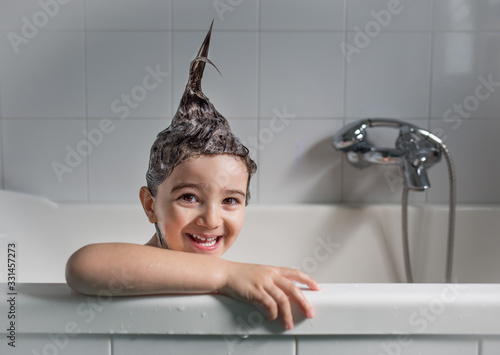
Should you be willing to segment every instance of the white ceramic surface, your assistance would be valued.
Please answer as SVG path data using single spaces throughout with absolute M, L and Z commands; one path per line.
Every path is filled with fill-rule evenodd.
M 276 205 L 255 204 L 247 207 L 245 225 L 236 243 L 224 256 L 230 260 L 296 267 L 308 272 L 321 282 L 362 283 L 392 283 L 405 282 L 402 254 L 401 227 L 401 211 L 399 205 L 382 205 L 360 206 L 304 204 Z M 117 242 L 146 243 L 154 233 L 154 228 L 148 221 L 139 202 L 124 204 L 99 203 L 91 204 L 58 204 L 43 198 L 1 190 L 0 199 L 0 233 L 4 236 L 3 241 L 13 240 L 19 245 L 18 266 L 20 282 L 64 282 L 65 264 L 71 253 L 86 244 L 98 242 Z M 496 206 L 463 206 L 457 207 L 453 278 L 459 282 L 500 283 L 500 263 L 496 253 L 500 249 L 499 228 L 500 208 Z M 445 266 L 448 206 L 430 205 L 425 207 L 410 207 L 409 226 L 412 264 L 417 282 L 443 282 Z
M 158 65 L 172 74 L 129 116 L 147 120 L 154 117 L 168 125 L 185 86 L 189 62 L 193 59 L 213 18 L 214 27 L 209 57 L 222 72 L 222 77 L 208 65 L 202 88 L 217 108 L 232 123 L 240 119 L 254 119 L 258 130 L 265 128 L 275 109 L 286 109 L 301 119 L 325 119 L 331 130 L 352 119 L 378 115 L 421 121 L 423 127 L 442 129 L 441 133 L 450 136 L 458 120 L 470 122 L 461 126 L 459 136 L 450 140 L 450 148 L 457 167 L 459 203 L 499 203 L 500 191 L 492 181 L 498 180 L 500 165 L 491 163 L 496 160 L 495 139 L 486 139 L 483 132 L 495 132 L 500 116 L 500 70 L 498 65 L 500 33 L 500 3 L 496 0 L 421 0 L 417 1 L 355 0 L 310 1 L 258 0 L 146 0 L 138 4 L 130 0 L 40 0 L 26 1 L 0 0 L 0 121 L 34 119 L 40 122 L 42 132 L 51 128 L 55 118 L 87 125 L 90 119 L 118 115 L 110 110 L 111 102 L 140 84 L 147 65 Z M 93 192 L 96 180 L 106 182 L 113 179 L 114 173 L 103 164 L 90 171 L 82 171 L 77 184 L 63 184 L 57 189 L 45 180 L 33 190 L 34 182 L 24 176 L 26 169 L 10 169 L 10 161 L 22 163 L 32 151 L 48 152 L 40 161 L 53 161 L 65 154 L 66 139 L 76 134 L 71 126 L 61 125 L 58 134 L 42 140 L 24 140 L 23 131 L 2 130 L 1 142 L 4 167 L 0 187 L 27 193 L 36 193 L 57 201 L 101 202 L 102 196 Z M 285 195 L 275 194 L 275 181 L 260 174 L 269 161 L 278 166 L 282 159 L 283 149 L 260 151 L 255 162 L 263 167 L 252 191 L 255 202 L 332 203 L 391 203 L 399 200 L 400 191 L 369 190 L 373 182 L 388 171 L 372 167 L 363 171 L 340 167 L 340 183 L 313 185 L 317 193 L 309 194 L 292 188 Z M 120 202 L 136 194 L 137 174 L 126 174 L 121 178 L 128 191 L 109 188 L 105 200 Z M 431 177 L 432 189 L 423 200 L 433 203 L 446 203 L 448 188 L 441 172 Z M 309 190 L 318 177 L 318 170 L 311 170 L 296 182 Z M 108 135 L 105 142 L 116 152 L 122 149 L 124 140 L 116 135 Z M 321 124 L 300 131 L 302 141 L 313 141 Z M 85 158 L 82 167 L 105 161 L 109 154 Z M 27 173 L 31 176 L 43 176 L 45 166 L 36 165 Z M 476 91 L 482 77 L 488 81 L 491 75 L 491 84 Z M 462 118 L 458 113 L 457 105 L 468 106 Z M 15 52 L 12 38 L 17 38 L 19 53 Z M 329 147 L 332 160 L 339 154 Z M 27 25 L 35 18 L 38 28 Z M 288 156 L 296 153 L 294 147 L 287 150 Z M 244 131 L 237 134 L 244 139 L 249 134 Z M 331 161 L 328 156 L 322 163 L 326 166 Z M 343 53 L 347 45 L 352 52 Z M 445 167 L 443 163 L 430 171 Z M 61 149 L 53 150 L 60 143 Z
M 38 118 L 66 118 L 85 117 L 85 81 L 84 36 L 82 32 L 64 31 L 43 31 L 36 34 L 26 42 L 22 41 L 19 45 L 13 46 L 6 35 L 0 38 L 0 67 L 1 77 L 0 86 L 2 107 L 1 112 L 2 117 L 8 117 L 23 118 L 27 117 Z M 64 47 L 64 55 L 53 56 L 49 53 L 58 53 Z
M 32 334 L 43 333 L 64 333 L 69 326 L 81 333 L 102 334 L 227 335 L 231 334 L 246 335 L 273 335 L 285 333 L 279 320 L 268 322 L 263 314 L 254 306 L 220 295 L 163 296 L 137 297 L 111 297 L 108 289 L 93 297 L 73 294 L 66 284 L 19 284 L 17 288 L 18 294 L 18 307 L 23 310 L 23 323 L 19 322 L 19 332 Z M 287 335 L 408 334 L 466 335 L 471 334 L 500 335 L 500 323 L 493 320 L 500 318 L 499 284 L 412 284 L 322 284 L 322 291 L 305 291 L 306 296 L 315 308 L 316 316 L 310 320 L 306 319 L 297 308 L 293 307 L 295 326 Z M 8 313 L 8 304 L 4 301 L 0 307 L 0 315 Z M 3 283 L 2 292 L 7 292 Z
M 87 166 L 83 157 L 73 157 L 69 150 L 75 151 L 80 143 L 86 139 L 82 132 L 85 128 L 85 122 L 80 120 L 49 119 L 41 120 L 32 118 L 30 119 L 5 119 L 2 123 L 2 129 L 4 136 L 3 142 L 8 148 L 4 149 L 3 161 L 5 184 L 5 188 L 11 190 L 24 191 L 33 195 L 44 196 L 50 196 L 54 199 L 65 201 L 84 200 L 86 196 L 85 188 L 87 183 Z M 30 149 L 26 149 L 26 142 L 30 142 Z M 58 164 L 63 164 L 67 168 L 61 168 Z M 55 163 L 57 169 L 53 168 Z
M 87 103 L 88 117 L 118 117 L 123 118 L 138 117 L 149 118 L 168 117 L 171 109 L 171 101 L 169 95 L 171 88 L 172 73 L 170 57 L 170 34 L 162 32 L 120 32 L 111 31 L 102 33 L 94 32 L 86 34 L 86 45 Z
M 477 355 L 478 346 L 484 349 L 481 355 L 496 354 L 499 349 L 500 329 L 500 283 L 498 277 L 499 262 L 496 254 L 500 248 L 498 220 L 500 212 L 499 206 L 459 206 L 457 214 L 454 273 L 454 284 L 443 284 L 447 207 L 436 205 L 410 208 L 411 255 L 417 284 L 405 284 L 401 254 L 400 209 L 398 205 L 347 206 L 333 205 L 256 205 L 248 207 L 246 224 L 239 239 L 225 257 L 235 260 L 298 267 L 321 281 L 322 291 L 303 291 L 316 310 L 316 317 L 308 321 L 294 305 L 295 328 L 285 333 L 280 321 L 268 322 L 256 306 L 218 295 L 183 295 L 136 297 L 115 297 L 105 288 L 95 297 L 74 294 L 63 282 L 65 261 L 78 247 L 90 242 L 117 241 L 144 243 L 154 231 L 137 204 L 58 204 L 43 198 L 0 190 L 0 265 L 6 265 L 7 243 L 16 242 L 17 257 L 16 314 L 16 338 L 18 350 L 35 354 L 60 350 L 59 354 L 84 354 L 91 348 L 95 355 L 129 354 L 140 349 L 152 354 L 165 350 L 188 354 L 203 351 L 243 354 L 258 352 L 273 354 L 329 354 L 333 352 L 387 352 L 405 348 L 405 353 L 439 354 L 444 349 L 454 349 L 458 354 Z M 127 282 L 127 275 L 117 275 L 110 285 L 115 292 Z M 11 307 L 10 302 L 1 302 L 0 317 L 6 319 Z M 1 292 L 7 296 L 6 283 L 1 283 Z M 5 338 L 9 331 L 0 330 Z

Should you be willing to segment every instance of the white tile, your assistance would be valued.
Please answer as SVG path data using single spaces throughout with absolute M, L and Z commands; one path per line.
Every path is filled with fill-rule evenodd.
M 171 64 L 169 44 L 170 40 L 170 34 L 159 32 L 89 32 L 87 36 L 87 59 L 88 113 L 89 117 L 165 117 L 170 115 L 170 102 Z M 155 71 L 159 74 L 150 74 Z
M 86 146 L 80 142 L 85 142 L 85 137 L 81 132 L 85 126 L 84 120 L 54 119 L 42 119 L 4 119 L 3 126 L 4 168 L 4 183 L 5 189 L 17 191 L 43 196 L 56 201 L 85 201 L 87 196 L 86 183 Z
M 103 1 L 95 0 L 86 0 L 86 30 L 169 30 L 171 27 L 171 1 L 167 0 L 146 0 L 139 2 L 132 0 L 107 0 Z
M 261 18 L 261 30 L 344 30 L 344 0 L 325 1 L 319 0 L 308 1 L 306 2 L 298 0 L 291 1 L 289 0 L 274 0 L 270 1 L 263 1 L 260 8 Z
M 339 45 L 342 41 L 342 34 L 338 33 L 312 32 L 261 33 L 260 68 L 260 117 L 272 117 L 272 109 L 286 106 L 289 111 L 301 117 L 341 117 L 343 113 L 343 58 Z
M 207 31 L 212 20 L 214 20 L 214 30 L 257 30 L 258 0 L 233 1 L 219 0 L 214 1 L 198 0 L 182 1 L 184 0 L 173 0 L 173 22 L 175 30 L 198 30 Z
M 297 355 L 310 354 L 322 355 L 323 354 L 394 354 L 417 355 L 423 354 L 434 355 L 440 355 L 446 353 L 452 354 L 477 355 L 477 340 L 473 339 L 464 339 L 461 337 L 425 337 L 401 335 L 399 336 L 383 336 L 377 337 L 373 336 L 335 337 L 298 337 Z
M 225 117 L 257 117 L 257 34 L 248 32 L 221 32 L 213 31 L 211 38 L 210 49 L 208 57 L 220 71 L 221 75 L 210 65 L 206 65 L 202 84 L 203 91 L 221 114 Z M 175 32 L 173 53 L 174 67 L 173 112 L 175 113 L 187 82 L 190 64 L 195 57 L 205 37 L 206 32 Z
M 258 135 L 259 139 L 257 148 L 260 152 L 259 183 L 259 202 L 271 203 L 292 202 L 335 202 L 340 201 L 341 161 L 341 154 L 333 149 L 331 142 L 334 134 L 341 126 L 341 121 L 330 119 L 308 119 L 290 118 L 287 123 L 277 118 L 261 119 Z M 286 111 L 291 115 L 291 111 Z
M 139 337 L 125 336 L 113 336 L 113 350 L 115 354 L 125 355 L 142 353 L 149 354 L 158 354 L 162 353 L 177 354 L 198 354 L 202 353 L 211 354 L 239 354 L 244 355 L 248 354 L 277 355 L 288 355 L 294 353 L 295 346 L 295 342 L 294 338 L 286 337 L 272 337 L 268 336 L 250 337 L 246 339 L 232 335 L 222 336 L 188 336 L 162 335 L 160 336 L 143 336 Z
M 68 334 L 22 334 L 18 335 L 14 352 L 11 354 L 48 354 L 71 355 L 86 355 L 90 354 L 97 355 L 111 355 L 110 340 L 108 336 L 104 335 L 91 335 L 75 334 L 71 332 Z M 7 354 L 11 353 L 7 349 Z
M 170 119 L 128 119 L 124 120 L 118 119 L 109 120 L 105 119 L 91 119 L 89 123 L 89 132 L 93 132 L 96 142 L 99 142 L 89 156 L 89 198 L 91 202 L 101 201 L 124 202 L 139 202 L 139 188 L 146 185 L 146 172 L 148 167 L 150 150 L 158 133 L 170 124 Z M 110 128 L 102 129 L 103 124 Z
M 500 353 L 500 337 L 496 336 L 492 336 L 490 337 L 484 337 L 481 342 L 481 354 L 479 355 L 496 355 Z
M 481 1 L 469 0 L 440 0 L 434 2 L 434 30 L 467 30 L 490 31 L 496 31 L 500 30 L 500 2 L 496 0 L 485 0 Z
M 425 33 L 382 33 L 361 47 L 358 46 L 353 33 L 349 33 L 347 44 L 358 49 L 347 56 L 346 101 L 346 116 L 363 118 L 368 117 L 391 117 L 398 118 L 427 117 L 429 101 L 429 74 L 430 68 L 429 57 L 430 35 Z
M 3 136 L 2 131 L 3 121 L 0 116 L 0 189 L 3 189 L 4 187 L 3 165 L 3 153 L 4 155 L 2 140 L 3 142 Z M 1 102 L 0 104 L 1 106 Z
M 8 39 L 2 35 L 0 42 L 0 87 L 3 117 L 85 117 L 84 60 L 83 34 L 76 32 L 40 32 L 26 43 L 20 43 L 17 54 Z
M 83 30 L 83 6 L 84 0 L 60 1 L 37 1 L 33 0 L 27 1 L 12 1 L 4 0 L 0 2 L 0 29 L 12 31 L 16 34 L 27 38 L 31 36 L 32 34 L 42 30 Z
M 351 165 L 344 156 L 343 161 L 343 202 L 354 203 L 386 203 L 390 202 L 399 203 L 401 200 L 402 192 L 405 180 L 404 175 L 399 165 L 377 165 L 373 164 L 363 169 L 360 169 Z M 367 140 L 377 148 L 395 148 L 395 143 L 399 133 L 399 129 L 395 129 L 391 127 L 374 127 L 367 130 Z M 424 202 L 426 197 L 426 192 L 410 192 L 409 196 L 410 202 Z M 408 122 L 424 129 L 428 129 L 428 120 L 415 120 L 405 119 L 404 122 Z M 348 124 L 357 120 L 348 120 Z
M 109 121 L 105 119 L 91 119 L 88 125 L 89 134 L 97 144 L 89 156 L 89 201 L 94 202 L 98 201 L 127 202 L 137 202 L 140 187 L 146 185 L 145 175 L 147 170 L 151 146 L 156 139 L 156 135 L 170 124 L 171 119 L 111 119 L 110 128 L 104 130 L 99 127 Z M 246 133 L 256 131 L 256 120 L 238 120 L 234 119 L 229 121 L 234 132 L 241 137 Z M 252 201 L 256 201 L 257 194 L 256 186 L 257 180 L 254 176 L 251 185 Z
M 382 30 L 402 30 L 406 31 L 421 30 L 430 30 L 432 0 L 422 0 L 418 1 L 406 0 L 398 1 L 376 0 L 367 1 L 363 0 L 347 0 L 348 11 L 347 28 L 354 31 L 356 28 L 369 34 L 378 32 Z
M 231 128 L 233 132 L 250 151 L 250 156 L 254 161 L 257 165 L 257 171 L 259 171 L 259 159 L 258 153 L 254 145 L 251 144 L 251 139 L 257 137 L 258 127 L 258 118 L 237 119 L 227 118 L 230 124 Z M 258 172 L 251 178 L 250 187 L 250 193 L 251 197 L 249 203 L 258 203 Z
M 449 149 L 455 166 L 457 187 L 457 203 L 494 203 L 500 201 L 500 189 L 498 185 L 500 178 L 500 168 L 498 162 L 497 136 L 500 131 L 500 120 L 479 120 L 464 120 L 452 122 L 446 122 L 442 120 L 435 120 L 431 122 L 432 131 L 440 136 Z M 429 177 L 434 183 L 433 193 L 429 195 L 429 202 L 438 203 L 448 203 L 448 192 L 449 180 L 447 166 L 443 162 L 429 171 Z
M 431 113 L 432 117 L 442 117 L 446 119 L 456 116 L 464 118 L 500 118 L 500 69 L 498 65 L 498 59 L 500 55 L 500 33 L 436 33 L 434 41 L 432 95 L 432 108 Z

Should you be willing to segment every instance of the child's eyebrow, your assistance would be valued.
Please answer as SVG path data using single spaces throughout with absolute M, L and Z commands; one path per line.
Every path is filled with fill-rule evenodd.
M 204 188 L 202 185 L 193 183 L 178 183 L 180 184 L 174 186 L 171 191 L 171 193 L 181 190 L 185 188 L 192 188 L 198 190 L 204 190 Z M 236 189 L 227 189 L 226 188 L 225 193 L 230 195 L 235 194 L 242 195 L 240 196 L 246 197 L 246 195 L 242 190 Z
M 171 191 L 171 193 L 173 193 L 179 190 L 181 190 L 185 188 L 192 188 L 197 190 L 201 190 L 203 189 L 201 185 L 193 183 L 179 183 L 179 184 L 173 187 Z
M 230 195 L 234 194 L 238 194 L 244 197 L 246 197 L 246 195 L 243 191 L 236 189 L 228 189 L 227 188 L 226 193 Z

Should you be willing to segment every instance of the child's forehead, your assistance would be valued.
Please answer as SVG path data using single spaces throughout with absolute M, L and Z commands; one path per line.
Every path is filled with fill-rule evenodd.
M 218 154 L 214 155 L 200 155 L 191 157 L 174 167 L 171 174 L 165 180 L 162 185 L 173 185 L 181 182 L 202 180 L 206 183 L 216 183 L 217 185 L 238 184 L 246 183 L 248 178 L 248 170 L 242 159 L 238 156 L 227 154 Z
M 211 154 L 203 155 L 204 154 L 190 157 L 183 162 L 174 167 L 173 172 L 179 171 L 179 173 L 192 171 L 193 170 L 197 170 L 197 168 L 207 168 L 211 170 L 221 170 L 231 172 L 246 172 L 246 166 L 243 161 L 241 157 L 235 155 L 229 154 Z

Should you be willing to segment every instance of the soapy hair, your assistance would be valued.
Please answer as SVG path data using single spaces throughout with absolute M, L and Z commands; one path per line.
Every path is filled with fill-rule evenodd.
M 196 58 L 191 62 L 188 82 L 177 111 L 169 127 L 159 133 L 151 149 L 149 167 L 146 175 L 147 185 L 152 195 L 156 196 L 158 187 L 172 172 L 175 167 L 190 158 L 207 155 L 226 154 L 236 157 L 242 161 L 248 170 L 248 178 L 245 204 L 248 204 L 250 196 L 249 188 L 251 176 L 255 173 L 257 167 L 254 161 L 249 157 L 249 151 L 233 133 L 227 121 L 215 108 L 201 90 L 201 81 L 206 63 L 213 64 L 207 57 L 213 21 Z

